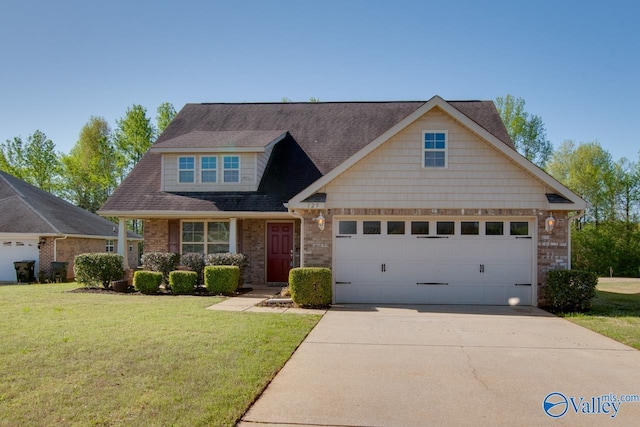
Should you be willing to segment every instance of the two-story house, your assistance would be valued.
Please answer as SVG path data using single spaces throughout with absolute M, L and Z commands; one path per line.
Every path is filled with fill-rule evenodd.
M 145 251 L 202 252 L 243 252 L 251 262 L 245 281 L 254 284 L 286 282 L 291 266 L 324 266 L 332 268 L 334 302 L 469 304 L 514 304 L 535 305 L 542 300 L 546 271 L 570 267 L 570 217 L 586 208 L 583 200 L 516 152 L 492 101 L 446 101 L 436 96 L 428 101 L 393 102 L 189 104 L 184 107 L 99 212 L 103 215 L 144 220 Z

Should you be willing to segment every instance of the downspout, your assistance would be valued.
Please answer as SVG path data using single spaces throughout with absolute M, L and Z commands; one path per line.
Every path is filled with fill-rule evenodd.
M 575 215 L 568 215 L 568 243 L 567 241 L 568 247 L 568 261 L 567 266 L 570 271 L 572 267 L 571 262 L 572 255 L 571 257 L 572 252 L 571 237 L 571 221 L 575 219 L 578 219 L 584 216 L 585 212 L 583 209 L 582 211 L 578 211 Z
M 69 236 L 65 235 L 62 237 L 54 238 L 54 245 L 53 252 L 54 250 L 53 258 L 53 262 L 56 262 L 57 260 L 57 241 L 60 240 L 65 240 Z
M 305 229 L 304 224 L 304 217 L 300 214 L 299 213 L 294 211 L 290 208 L 288 208 L 288 213 L 293 217 L 300 220 L 301 221 L 300 234 L 300 267 L 304 267 L 304 238 L 305 234 L 304 229 Z

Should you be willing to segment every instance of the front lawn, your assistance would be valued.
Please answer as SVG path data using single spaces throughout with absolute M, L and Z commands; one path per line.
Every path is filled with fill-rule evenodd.
M 640 350 L 640 279 L 615 279 L 604 278 L 599 280 L 596 297 L 593 301 L 592 308 L 589 312 L 581 314 L 565 314 L 564 317 L 575 323 Z
M 163 426 L 234 425 L 319 320 L 319 316 L 224 312 L 204 310 L 221 299 L 212 297 L 65 293 L 79 285 L 68 284 L 0 286 L 0 426 L 28 425 L 33 426 L 73 425 L 113 426 L 126 425 Z

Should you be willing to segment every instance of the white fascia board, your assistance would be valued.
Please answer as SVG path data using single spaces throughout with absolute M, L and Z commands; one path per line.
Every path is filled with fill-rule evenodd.
M 0 233 L 0 240 L 14 240 L 18 239 L 29 240 L 37 240 L 41 237 L 50 237 L 46 234 L 24 233 Z
M 216 218 L 261 219 L 259 218 L 270 219 L 289 218 L 288 212 L 254 212 L 232 211 L 219 212 L 213 211 L 155 211 L 97 211 L 98 215 L 106 217 L 115 217 L 131 219 L 163 219 Z
M 571 201 L 573 205 L 565 204 L 564 210 L 582 210 L 586 208 L 586 202 L 573 192 L 531 162 L 512 148 L 506 144 L 438 96 L 434 96 L 421 107 L 378 137 L 341 164 L 308 187 L 289 201 L 291 207 L 305 208 L 303 200 L 315 193 L 345 171 L 412 123 L 437 106 L 467 128 L 489 143 L 495 148 L 547 186 Z

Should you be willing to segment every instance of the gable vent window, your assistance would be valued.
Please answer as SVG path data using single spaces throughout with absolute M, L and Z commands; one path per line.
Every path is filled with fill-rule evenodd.
M 178 176 L 179 183 L 194 183 L 195 179 L 195 161 L 194 157 L 179 157 L 178 160 L 179 178 Z
M 207 156 L 201 158 L 201 183 L 217 183 L 217 157 L 213 156 Z
M 239 156 L 224 156 L 223 161 L 223 182 L 228 183 L 240 183 L 240 160 Z
M 448 163 L 447 152 L 448 144 L 446 131 L 423 131 L 423 168 L 446 168 Z

